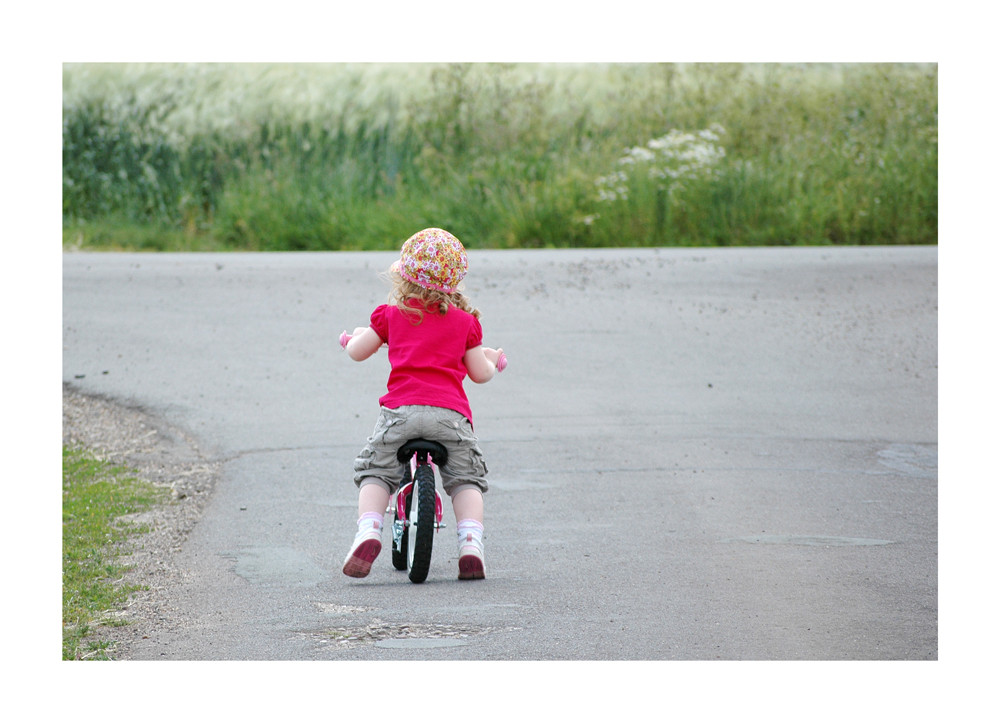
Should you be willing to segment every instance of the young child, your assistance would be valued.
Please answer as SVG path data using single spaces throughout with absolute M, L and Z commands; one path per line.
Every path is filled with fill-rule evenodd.
M 402 481 L 403 468 L 395 457 L 398 447 L 407 440 L 419 437 L 439 442 L 448 449 L 448 463 L 439 468 L 444 489 L 451 499 L 457 523 L 459 547 L 459 579 L 484 579 L 483 526 L 487 468 L 472 425 L 472 412 L 462 383 L 466 375 L 475 383 L 487 383 L 506 364 L 502 350 L 483 346 L 479 313 L 458 290 L 468 268 L 466 251 L 458 239 L 445 230 L 430 227 L 413 235 L 403 244 L 400 258 L 388 272 L 393 285 L 389 304 L 380 305 L 372 312 L 369 327 L 355 329 L 352 336 L 341 335 L 348 355 L 357 362 L 369 358 L 385 343 L 391 368 L 375 429 L 355 462 L 355 483 L 359 486 L 358 530 L 342 571 L 351 577 L 366 577 L 382 546 L 381 537 L 387 503 Z

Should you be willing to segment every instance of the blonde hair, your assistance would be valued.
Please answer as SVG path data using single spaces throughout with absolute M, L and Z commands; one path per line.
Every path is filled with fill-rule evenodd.
M 436 307 L 436 312 L 442 315 L 446 314 L 449 307 L 454 306 L 470 314 L 476 318 L 480 318 L 480 313 L 458 289 L 450 294 L 439 290 L 425 288 L 405 279 L 395 269 L 391 269 L 383 275 L 393 284 L 388 297 L 389 303 L 393 303 L 402 312 L 407 315 L 417 317 L 413 322 L 416 326 L 422 322 L 424 312 Z M 413 299 L 421 303 L 418 307 L 408 304 Z

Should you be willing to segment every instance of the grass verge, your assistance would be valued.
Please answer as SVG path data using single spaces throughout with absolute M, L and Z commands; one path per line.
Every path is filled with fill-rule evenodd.
M 120 559 L 129 553 L 130 540 L 146 531 L 146 527 L 127 518 L 168 501 L 168 492 L 136 477 L 127 469 L 102 462 L 86 451 L 63 447 L 63 660 L 110 659 L 110 643 L 101 639 L 101 627 L 128 624 L 126 620 L 116 615 L 131 594 L 140 587 L 123 582 L 129 567 Z

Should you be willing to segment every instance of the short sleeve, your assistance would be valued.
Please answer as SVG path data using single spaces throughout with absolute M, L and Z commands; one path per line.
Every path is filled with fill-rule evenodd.
M 387 315 L 388 309 L 388 305 L 384 304 L 377 307 L 372 313 L 370 319 L 370 326 L 379 336 L 384 342 L 389 343 L 389 327 Z
M 466 344 L 466 349 L 470 349 L 482 345 L 483 333 L 481 324 L 478 318 L 470 315 L 471 322 L 469 327 Z

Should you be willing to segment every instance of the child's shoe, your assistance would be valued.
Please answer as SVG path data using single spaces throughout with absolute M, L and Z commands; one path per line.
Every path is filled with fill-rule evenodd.
M 369 573 L 373 562 L 381 551 L 382 544 L 381 542 L 382 520 L 369 520 L 361 519 L 359 523 L 359 530 L 356 536 L 352 547 L 344 563 L 343 574 L 353 577 L 360 578 L 366 577 Z
M 482 533 L 482 526 L 477 524 L 477 528 L 464 529 L 464 520 L 459 526 L 459 579 L 485 579 Z

